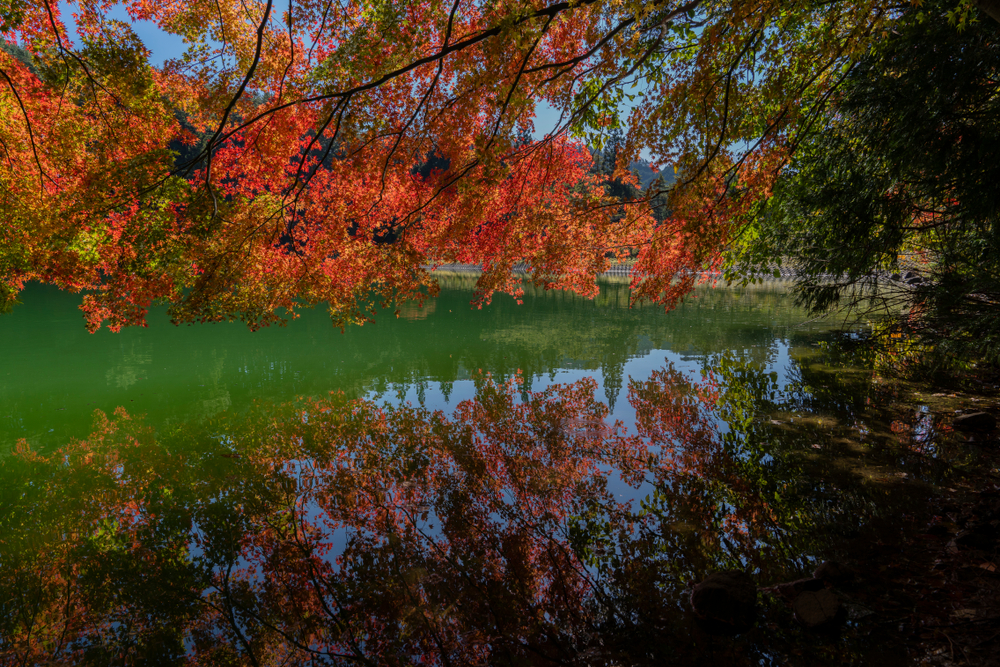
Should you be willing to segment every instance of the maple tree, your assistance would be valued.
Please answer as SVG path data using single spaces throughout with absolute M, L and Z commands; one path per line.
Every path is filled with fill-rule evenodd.
M 814 101 L 831 94 L 848 65 L 889 28 L 900 10 L 877 0 L 831 2 L 578 0 L 570 2 L 364 1 L 294 0 L 289 3 L 202 0 L 56 3 L 6 2 L 0 10 L 4 47 L 0 54 L 0 193 L 4 222 L 0 244 L 0 297 L 8 308 L 28 280 L 87 292 L 83 305 L 90 329 L 141 324 L 151 303 L 168 302 L 175 322 L 242 318 L 254 327 L 276 321 L 303 305 L 327 303 L 336 324 L 370 319 L 373 304 L 422 298 L 435 284 L 424 267 L 454 261 L 480 265 L 479 300 L 498 290 L 519 294 L 513 266 L 524 262 L 536 284 L 595 294 L 594 276 L 612 260 L 636 251 L 634 294 L 672 305 L 693 285 L 693 271 L 713 265 L 734 234 L 734 219 L 774 185 L 800 130 L 816 120 Z M 620 125 L 624 138 L 612 180 L 629 185 L 628 163 L 644 151 L 682 176 L 668 198 L 671 215 L 657 225 L 648 203 L 661 192 L 648 192 L 623 206 L 604 190 L 583 141 L 595 144 Z M 186 52 L 155 67 L 129 21 L 147 21 L 186 40 Z M 540 103 L 561 113 L 555 128 L 539 140 L 529 139 Z M 954 11 L 964 21 L 977 11 L 968 1 Z M 633 105 L 623 121 L 624 101 Z

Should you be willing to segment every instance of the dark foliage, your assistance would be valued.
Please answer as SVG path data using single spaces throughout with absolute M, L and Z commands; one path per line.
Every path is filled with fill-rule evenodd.
M 858 63 L 841 84 L 823 118 L 797 148 L 791 167 L 778 183 L 773 198 L 758 209 L 737 263 L 744 272 L 778 262 L 791 262 L 797 270 L 801 300 L 817 311 L 857 303 L 862 294 L 895 300 L 909 314 L 904 323 L 945 357 L 953 353 L 997 357 L 992 341 L 1000 337 L 1000 196 L 1000 32 L 995 22 L 985 19 L 961 30 L 947 21 L 948 2 L 935 2 L 905 11 L 892 32 Z M 909 269 L 917 275 L 899 281 Z

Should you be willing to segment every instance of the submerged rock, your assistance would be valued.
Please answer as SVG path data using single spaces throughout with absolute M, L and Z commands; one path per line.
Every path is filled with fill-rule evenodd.
M 826 625 L 836 620 L 841 609 L 840 602 L 836 594 L 826 588 L 818 591 L 806 591 L 799 595 L 792 604 L 797 619 L 807 628 L 818 628 Z
M 996 419 L 993 415 L 983 412 L 975 412 L 957 416 L 953 421 L 953 425 L 956 430 L 969 431 L 991 431 L 995 429 L 997 425 Z
M 738 633 L 749 629 L 756 622 L 758 592 L 754 581 L 747 573 L 740 571 L 724 571 L 711 574 L 702 582 L 694 586 L 691 596 L 691 604 L 696 615 L 701 619 L 715 625 L 717 630 Z

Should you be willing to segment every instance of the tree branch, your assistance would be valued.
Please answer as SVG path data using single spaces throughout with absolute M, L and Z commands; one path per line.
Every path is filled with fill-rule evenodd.
M 0 67 L 0 73 L 9 85 L 16 99 L 24 117 L 35 162 L 39 171 L 39 180 L 40 190 L 44 195 L 44 182 L 43 177 L 49 178 L 50 182 L 52 179 L 45 172 L 41 164 L 38 153 L 31 122 L 29 116 L 21 98 L 12 80 L 5 70 Z
M 1000 23 L 1000 0 L 976 0 L 976 4 L 979 9 L 994 20 Z

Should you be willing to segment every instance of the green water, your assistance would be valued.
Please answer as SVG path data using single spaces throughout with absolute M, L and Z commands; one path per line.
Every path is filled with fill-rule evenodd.
M 782 290 L 702 291 L 672 313 L 649 306 L 629 307 L 626 286 L 606 283 L 595 301 L 530 289 L 520 307 L 504 296 L 482 310 L 470 309 L 471 280 L 446 278 L 440 297 L 341 334 L 321 312 L 307 312 L 287 326 L 250 333 L 238 324 L 175 328 L 155 312 L 148 328 L 86 335 L 74 297 L 33 287 L 13 314 L 0 318 L 0 435 L 0 664 L 410 665 L 911 664 L 908 640 L 892 632 L 910 613 L 898 590 L 884 587 L 885 552 L 923 520 L 916 508 L 971 460 L 969 450 L 947 438 L 929 412 L 901 419 L 885 386 L 875 382 L 856 327 L 811 321 Z M 721 637 L 694 619 L 687 602 L 691 585 L 717 569 L 746 569 L 761 587 L 797 579 L 828 557 L 841 559 L 860 574 L 839 593 L 847 619 L 835 633 L 802 630 L 783 601 L 762 595 L 757 624 L 737 637 Z
M 8 447 L 20 437 L 45 450 L 87 433 L 95 408 L 110 413 L 118 406 L 146 415 L 151 424 L 191 421 L 229 410 L 243 411 L 256 400 L 278 401 L 341 390 L 352 397 L 386 393 L 440 408 L 472 395 L 470 376 L 482 370 L 504 378 L 520 370 L 530 385 L 541 380 L 592 375 L 599 379 L 604 400 L 615 407 L 629 376 L 643 378 L 666 357 L 692 359 L 720 350 L 750 348 L 762 355 L 780 355 L 791 328 L 807 319 L 780 292 L 766 292 L 745 296 L 723 291 L 706 291 L 668 315 L 651 305 L 629 309 L 627 286 L 608 283 L 594 302 L 559 292 L 529 292 L 522 307 L 502 294 L 483 310 L 470 309 L 471 281 L 453 277 L 438 296 L 423 307 L 405 306 L 397 320 L 391 311 L 380 314 L 375 323 L 340 333 L 322 310 L 306 311 L 289 325 L 250 332 L 240 323 L 174 327 L 162 310 L 149 316 L 149 327 L 87 334 L 78 308 L 79 296 L 42 288 L 30 288 L 12 315 L 0 318 L 3 357 L 0 363 L 0 444 Z

